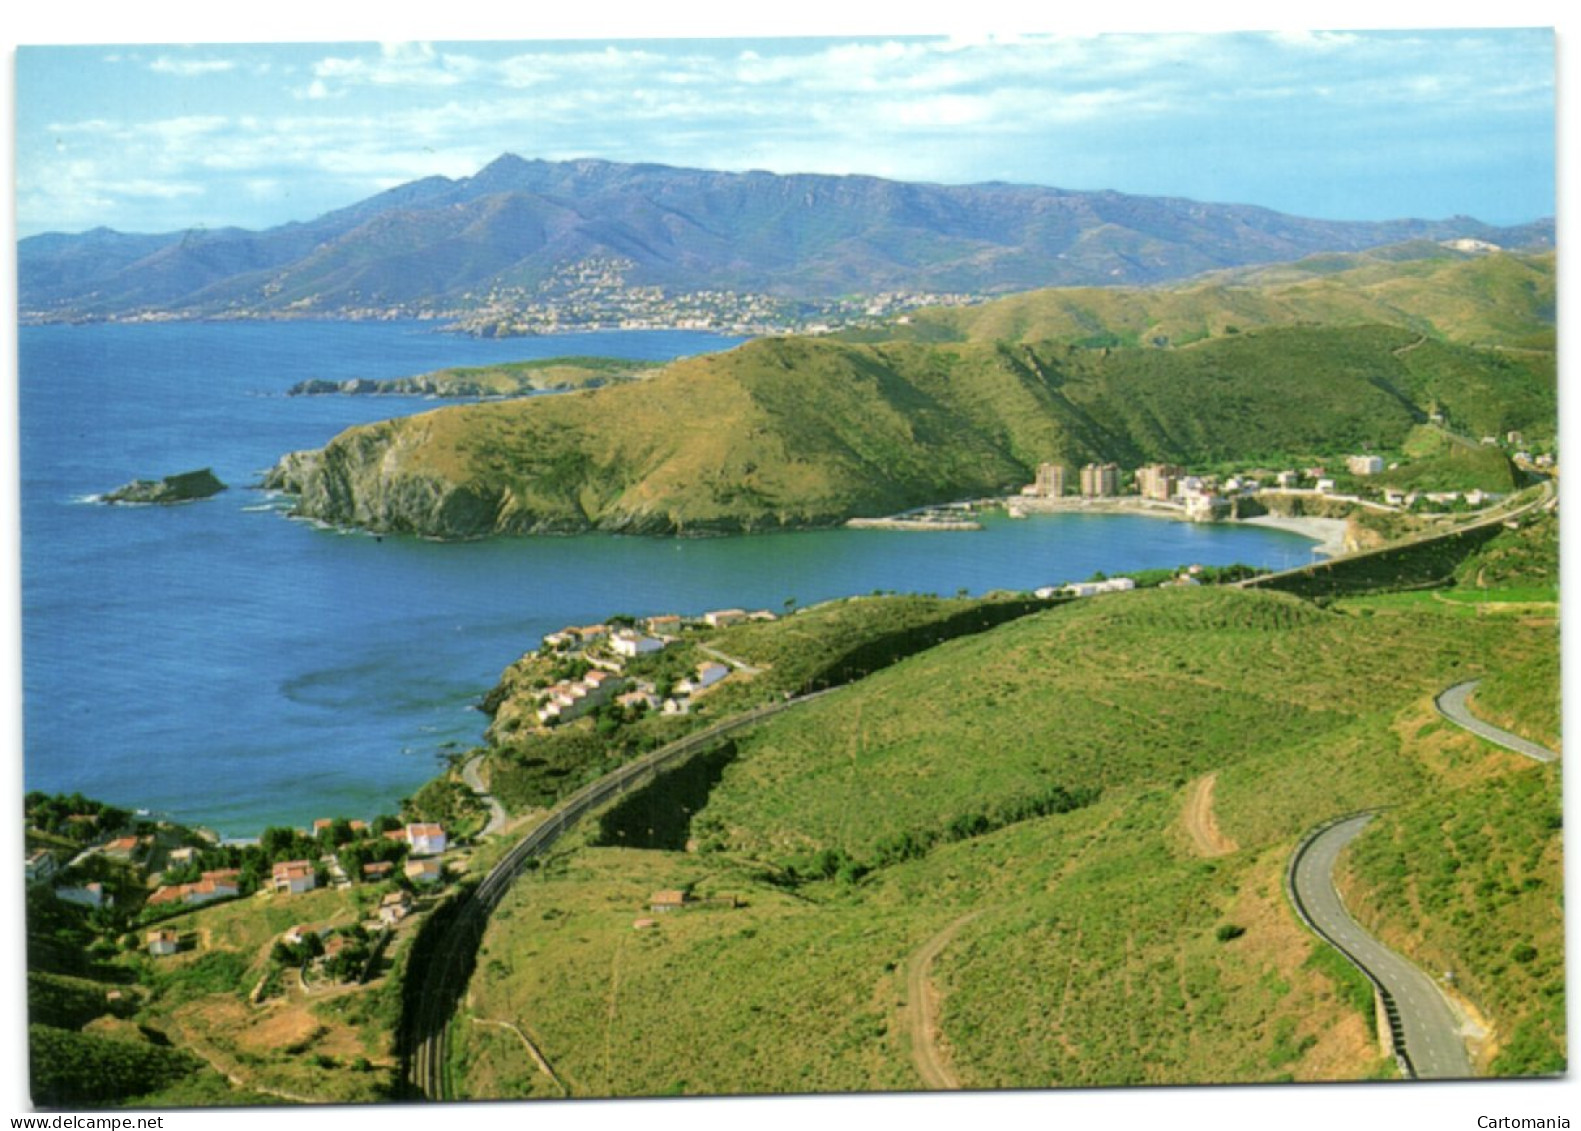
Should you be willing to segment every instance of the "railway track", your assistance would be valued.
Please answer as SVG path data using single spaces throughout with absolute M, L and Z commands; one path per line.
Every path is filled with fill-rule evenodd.
M 530 860 L 546 851 L 584 816 L 637 786 L 645 784 L 722 739 L 785 710 L 827 695 L 838 688 L 819 691 L 756 708 L 669 744 L 586 785 L 564 800 L 546 819 L 516 843 L 472 891 L 461 895 L 422 970 L 408 970 L 408 978 L 419 978 L 422 987 L 415 1013 L 409 1016 L 405 1077 L 415 1097 L 438 1101 L 451 1098 L 454 1090 L 449 1076 L 448 1033 L 455 1011 L 466 991 L 488 920 Z

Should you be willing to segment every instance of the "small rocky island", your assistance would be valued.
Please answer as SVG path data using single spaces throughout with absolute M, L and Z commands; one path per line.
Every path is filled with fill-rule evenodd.
M 167 476 L 160 480 L 137 479 L 104 495 L 101 501 L 111 504 L 174 504 L 207 498 L 227 489 L 227 485 L 220 481 L 208 467 L 198 470 Z

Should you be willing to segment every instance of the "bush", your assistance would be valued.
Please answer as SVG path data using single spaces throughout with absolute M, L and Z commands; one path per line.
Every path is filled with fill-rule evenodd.
M 1216 930 L 1216 938 L 1221 943 L 1233 940 L 1245 934 L 1245 928 L 1235 924 L 1223 924 Z

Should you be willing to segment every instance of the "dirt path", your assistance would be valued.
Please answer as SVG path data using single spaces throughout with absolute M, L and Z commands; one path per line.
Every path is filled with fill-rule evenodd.
M 473 1024 L 497 1026 L 513 1032 L 521 1041 L 541 1072 L 551 1079 L 565 1097 L 570 1097 L 570 1090 L 554 1070 L 535 1043 L 515 1023 L 472 1017 Z
M 1216 771 L 1192 782 L 1188 787 L 1183 819 L 1187 831 L 1198 854 L 1205 857 L 1222 856 L 1237 850 L 1239 844 L 1224 835 L 1218 826 L 1213 811 L 1213 793 L 1217 776 Z
M 926 1088 L 936 1090 L 959 1090 L 960 1083 L 949 1066 L 938 1043 L 939 1032 L 937 1018 L 939 999 L 929 979 L 933 963 L 939 954 L 967 924 L 983 913 L 980 909 L 957 919 L 927 941 L 912 957 L 907 967 L 905 1021 L 910 1039 L 913 1061 Z
M 244 1091 L 270 1095 L 294 1103 L 309 1105 L 323 1104 L 324 1100 L 278 1089 L 257 1083 L 240 1074 L 235 1063 L 222 1055 L 217 1050 L 198 1040 L 178 1023 L 173 1022 L 168 1025 L 167 1035 L 173 1039 L 172 1043 L 196 1055 L 235 1087 Z
M 731 667 L 749 677 L 761 674 L 764 668 L 751 665 L 739 659 L 723 653 L 710 646 L 698 644 L 698 649 L 707 655 Z

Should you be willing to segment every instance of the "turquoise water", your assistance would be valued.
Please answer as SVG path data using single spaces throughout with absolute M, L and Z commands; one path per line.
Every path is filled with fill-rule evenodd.
M 731 347 L 735 340 L 691 332 L 624 332 L 490 342 L 437 334 L 418 324 L 236 323 L 22 328 L 20 346 L 23 525 L 23 658 L 26 789 L 80 791 L 239 835 L 329 815 L 372 817 L 434 775 L 446 750 L 477 744 L 486 721 L 473 707 L 504 667 L 551 629 L 616 613 L 694 612 L 721 606 L 779 607 L 879 589 L 947 594 L 1035 586 L 1134 568 L 1240 561 L 1280 567 L 1309 560 L 1309 541 L 1275 530 L 1197 526 L 1131 517 L 1073 515 L 990 521 L 983 532 L 919 533 L 838 530 L 679 541 L 595 535 L 450 544 L 331 531 L 281 517 L 277 501 L 248 486 L 284 451 L 320 445 L 349 424 L 435 407 L 419 398 L 284 397 L 303 378 L 398 377 L 448 365 L 571 354 L 664 358 Z M 232 489 L 212 499 L 173 508 L 98 506 L 87 499 L 129 480 L 210 465 Z

